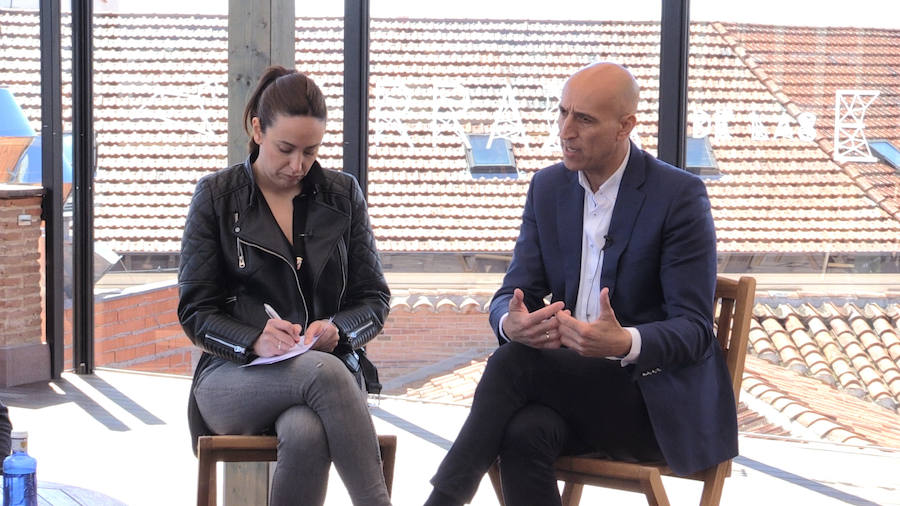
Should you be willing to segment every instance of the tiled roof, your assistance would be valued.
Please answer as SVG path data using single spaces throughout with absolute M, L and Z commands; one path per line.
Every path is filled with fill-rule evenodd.
M 896 44 L 897 30 L 861 29 L 832 29 L 747 25 L 729 25 L 714 23 L 713 28 L 744 60 L 748 66 L 793 116 L 805 112 L 816 114 L 818 135 L 816 141 L 826 153 L 831 153 L 834 143 L 833 131 L 835 119 L 835 91 L 845 89 L 877 90 L 880 94 L 865 111 L 865 136 L 869 139 L 887 139 L 900 147 L 900 127 L 896 115 L 900 77 L 896 69 L 900 62 Z M 841 163 L 841 168 L 868 197 L 893 216 L 900 218 L 900 194 L 897 190 L 900 178 L 893 169 L 884 164 L 856 163 Z
M 818 308 L 808 304 L 794 306 L 783 304 L 773 308 L 768 305 L 757 305 L 750 331 L 750 348 L 762 358 L 804 375 L 810 375 L 855 396 L 867 398 L 888 409 L 896 410 L 900 402 L 900 339 L 896 321 L 892 321 L 889 314 L 897 315 L 900 308 L 896 303 L 886 307 L 871 303 L 861 308 L 853 304 L 838 305 L 827 303 Z
M 559 160 L 553 129 L 555 100 L 564 79 L 578 67 L 601 58 L 628 64 L 644 88 L 636 133 L 643 148 L 655 153 L 658 98 L 658 24 L 631 22 L 490 21 L 375 19 L 371 20 L 369 209 L 380 249 L 386 252 L 509 252 L 514 244 L 527 185 L 534 171 Z M 729 136 L 710 136 L 723 177 L 707 180 L 721 252 L 896 252 L 900 235 L 896 176 L 882 164 L 836 163 L 830 157 L 833 89 L 855 85 L 858 79 L 881 90 L 883 100 L 869 110 L 870 135 L 898 140 L 896 113 L 883 106 L 895 102 L 900 79 L 889 71 L 895 56 L 887 41 L 900 33 L 882 30 L 814 30 L 694 23 L 692 27 L 690 107 L 710 112 L 727 109 L 735 113 Z M 177 252 L 188 202 L 197 178 L 226 165 L 227 17 L 97 14 L 94 19 L 94 105 L 98 160 L 95 219 L 96 237 L 121 252 Z M 337 18 L 297 19 L 297 66 L 311 74 L 323 88 L 329 105 L 329 128 L 320 158 L 324 166 L 340 168 L 342 100 L 342 20 Z M 35 13 L 0 9 L 0 83 L 10 88 L 37 129 L 40 111 L 38 18 Z M 530 138 L 514 140 L 519 179 L 471 179 L 461 143 L 449 119 L 455 109 L 465 109 L 462 131 L 487 134 L 497 118 L 521 125 Z M 764 126 L 774 130 L 785 110 L 795 117 L 806 111 L 818 114 L 816 141 L 753 139 L 749 114 L 755 113 Z M 820 54 L 797 60 L 779 55 L 772 34 L 790 49 Z M 824 77 L 817 87 L 800 80 L 812 63 Z M 70 93 L 68 72 L 64 72 L 64 93 Z
M 766 418 L 780 427 L 789 429 L 791 433 L 805 437 L 845 443 L 866 444 L 895 448 L 900 448 L 900 416 L 894 411 L 879 408 L 866 401 L 836 390 L 824 383 L 772 364 L 753 356 L 747 356 L 741 398 L 747 404 L 752 406 L 750 397 L 777 410 L 777 414 L 767 413 Z
M 791 435 L 848 443 L 900 447 L 900 329 L 900 302 L 883 300 L 879 303 L 856 304 L 827 302 L 820 305 L 776 303 L 758 303 L 754 310 L 743 383 L 739 419 L 741 430 L 776 435 Z M 477 360 L 406 391 L 406 396 L 442 402 L 469 403 L 483 371 L 486 360 Z M 392 311 L 486 311 L 484 295 L 475 292 L 451 294 L 402 294 L 391 300 Z

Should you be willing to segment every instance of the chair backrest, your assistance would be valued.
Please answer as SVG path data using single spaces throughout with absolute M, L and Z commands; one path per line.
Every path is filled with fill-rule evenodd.
M 745 357 L 747 350 L 748 337 L 754 302 L 756 282 L 755 278 L 743 276 L 738 280 L 731 279 L 718 275 L 715 293 L 717 303 L 716 324 L 716 332 L 719 343 L 725 353 L 726 361 L 733 385 L 735 401 L 738 400 L 742 381 Z

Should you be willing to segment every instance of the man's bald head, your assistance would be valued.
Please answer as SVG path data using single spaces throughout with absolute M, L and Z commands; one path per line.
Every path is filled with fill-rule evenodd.
M 639 88 L 633 76 L 622 66 L 611 63 L 595 63 L 576 72 L 565 83 L 560 100 L 559 130 L 564 164 L 570 170 L 581 172 L 587 177 L 593 191 L 614 173 L 624 160 L 630 148 L 630 135 L 636 124 L 636 114 L 639 98 Z
M 636 114 L 638 108 L 640 89 L 636 80 L 628 70 L 618 64 L 607 62 L 597 62 L 582 68 L 572 75 L 566 82 L 566 87 L 571 83 L 577 83 L 591 89 L 595 93 L 602 94 L 604 101 L 613 106 L 618 115 Z

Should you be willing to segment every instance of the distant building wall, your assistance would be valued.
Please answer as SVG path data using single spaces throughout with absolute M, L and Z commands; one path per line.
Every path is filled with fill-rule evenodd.
M 367 345 L 368 357 L 378 366 L 381 383 L 453 357 L 482 357 L 497 347 L 497 341 L 490 328 L 487 315 L 474 305 L 461 307 L 447 303 L 436 308 L 430 305 L 413 308 L 403 305 L 393 307 L 382 334 Z
M 164 373 L 190 375 L 200 352 L 185 335 L 178 322 L 176 313 L 178 299 L 177 286 L 173 281 L 136 287 L 135 291 L 97 299 L 95 303 L 95 366 Z M 381 334 L 367 346 L 369 357 L 377 365 L 382 383 L 444 360 L 473 355 L 482 356 L 496 347 L 496 340 L 489 327 L 487 316 L 477 304 L 440 304 L 436 307 L 430 303 L 417 305 L 395 304 Z M 71 308 L 65 310 L 65 369 L 72 369 Z
M 174 282 L 141 286 L 138 290 L 95 300 L 95 341 L 94 346 L 95 366 L 164 373 L 190 375 L 192 371 L 192 354 L 199 353 L 184 333 L 177 319 L 178 290 Z M 71 327 L 72 309 L 65 310 L 65 367 L 69 370 L 72 366 L 71 344 Z

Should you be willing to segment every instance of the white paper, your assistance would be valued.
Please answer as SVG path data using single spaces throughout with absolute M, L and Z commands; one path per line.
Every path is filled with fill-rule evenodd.
M 311 349 L 317 340 L 315 336 L 309 344 L 304 344 L 305 340 L 305 336 L 300 335 L 300 341 L 283 354 L 269 357 L 259 357 L 251 362 L 240 367 L 244 367 L 276 363 L 302 354 Z

